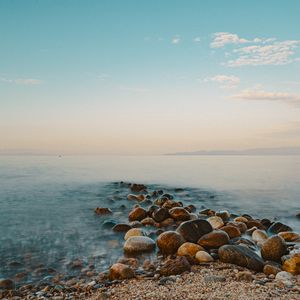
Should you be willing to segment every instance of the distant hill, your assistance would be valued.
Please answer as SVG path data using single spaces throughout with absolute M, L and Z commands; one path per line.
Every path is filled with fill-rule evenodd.
M 190 156 L 197 155 L 300 155 L 300 147 L 284 147 L 280 148 L 259 148 L 240 150 L 207 150 L 209 151 L 204 150 L 189 152 L 182 152 L 164 154 L 167 155 L 192 155 Z

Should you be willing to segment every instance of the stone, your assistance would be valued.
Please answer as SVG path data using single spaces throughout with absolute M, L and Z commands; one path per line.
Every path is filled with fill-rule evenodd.
M 184 243 L 184 240 L 182 236 L 178 233 L 174 231 L 166 231 L 158 236 L 157 243 L 157 245 L 161 253 L 167 255 L 171 254 L 175 254 L 180 246 Z
M 284 224 L 280 222 L 276 222 L 274 223 L 269 227 L 268 232 L 272 234 L 278 234 L 280 232 L 288 231 L 292 231 L 292 228 L 287 225 Z
M 218 229 L 224 226 L 224 222 L 223 222 L 222 218 L 221 218 L 217 216 L 211 216 L 213 217 L 209 217 L 207 220 L 211 225 L 213 229 Z
M 147 213 L 146 210 L 141 207 L 137 207 L 135 208 L 129 213 L 128 217 L 129 221 L 140 221 L 147 217 Z
M 217 211 L 215 215 L 219 217 L 225 222 L 227 222 L 230 218 L 231 216 L 229 212 L 227 211 L 219 211 L 218 213 Z
M 247 271 L 241 271 L 237 273 L 236 276 L 237 280 L 240 281 L 245 281 L 252 282 L 253 278 L 253 276 L 251 272 Z
M 151 217 L 147 217 L 141 220 L 142 225 L 147 226 L 156 226 L 157 224 Z
M 245 223 L 241 222 L 237 222 L 233 221 L 235 222 L 229 222 L 225 225 L 229 226 L 228 225 L 237 227 L 240 231 L 241 233 L 245 233 L 247 229 L 247 225 Z
M 255 252 L 244 246 L 236 245 L 225 245 L 221 247 L 220 247 L 218 251 L 219 258 L 221 262 L 236 264 L 236 265 L 257 271 L 262 271 L 264 266 L 264 262 L 263 261 Z
M 13 280 L 9 279 L 0 279 L 0 291 L 1 289 L 6 290 L 13 290 L 15 288 L 15 284 Z
M 201 220 L 200 219 L 196 220 L 193 220 L 184 222 L 180 224 L 176 231 L 183 237 L 185 241 L 195 243 L 197 243 L 200 238 L 204 235 L 212 231 L 213 229 L 209 222 L 205 220 Z
M 277 236 L 272 236 L 267 239 L 262 245 L 261 250 L 261 254 L 262 258 L 266 260 L 277 261 L 281 261 L 281 257 L 287 252 L 287 247 L 284 240 L 281 237 Z
M 200 263 L 206 262 L 210 262 L 214 261 L 213 257 L 208 253 L 205 251 L 198 251 L 195 256 L 196 260 Z
M 143 224 L 139 221 L 133 221 L 128 224 L 133 228 L 139 228 L 143 227 Z
M 253 231 L 252 236 L 252 240 L 257 243 L 262 243 L 268 239 L 268 235 L 267 234 L 264 230 L 257 229 Z
M 159 272 L 161 276 L 168 276 L 181 274 L 184 272 L 189 271 L 191 270 L 191 266 L 186 257 L 184 256 L 179 256 L 174 259 L 168 259 L 161 268 Z
M 194 243 L 186 242 L 185 242 L 178 248 L 177 253 L 178 256 L 189 256 L 194 257 L 197 252 L 205 249 L 199 245 Z
M 238 222 L 247 223 L 248 221 L 248 219 L 244 217 L 240 216 L 235 218 L 234 217 L 234 222 Z
M 118 232 L 126 232 L 132 228 L 130 225 L 123 223 L 118 223 L 120 224 L 116 224 L 112 229 L 113 231 Z
M 221 227 L 220 230 L 225 231 L 228 235 L 230 239 L 233 238 L 241 236 L 241 232 L 240 232 L 239 228 L 231 225 L 228 225 Z
M 191 213 L 196 211 L 196 207 L 192 204 L 189 205 L 185 207 L 184 207 L 187 211 Z
M 205 209 L 199 212 L 200 215 L 213 216 L 215 215 L 215 211 L 214 211 L 210 209 Z
M 112 220 L 106 220 L 102 223 L 102 227 L 107 229 L 111 229 L 112 228 L 116 225 L 116 221 Z
M 169 210 L 170 209 L 176 207 L 181 207 L 181 205 L 177 202 L 171 200 L 167 200 L 163 203 L 162 208 L 165 208 Z
M 290 273 L 285 271 L 280 271 L 282 272 L 277 273 L 275 279 L 275 280 L 280 281 L 288 281 L 292 279 L 293 277 L 294 276 Z
M 126 241 L 124 245 L 124 252 L 128 254 L 136 254 L 144 252 L 150 252 L 154 250 L 155 248 L 155 242 L 151 238 L 143 236 L 134 236 L 132 237 L 131 237 L 127 240 Z
M 224 231 L 219 230 L 215 230 L 211 232 L 204 235 L 198 240 L 198 244 L 205 248 L 209 248 L 207 249 L 214 248 L 218 248 L 226 244 L 228 244 L 229 240 L 229 238 L 228 234 Z
M 282 271 L 280 264 L 277 264 L 273 262 L 270 262 L 266 263 L 263 269 L 263 273 L 269 276 L 270 275 L 275 275 L 280 272 Z
M 141 184 L 131 184 L 130 188 L 132 192 L 138 193 L 144 191 L 146 191 L 147 187 L 145 185 Z
M 126 233 L 124 237 L 125 240 L 127 240 L 131 237 L 136 236 L 143 236 L 145 235 L 142 229 L 140 228 L 133 228 L 128 231 Z
M 283 270 L 293 274 L 294 275 L 299 275 L 300 273 L 300 253 L 296 253 L 290 256 L 284 261 L 283 266 Z
M 259 220 L 249 220 L 246 224 L 247 228 L 250 229 L 253 227 L 257 227 L 256 228 L 264 230 L 265 228 L 260 222 Z
M 127 197 L 128 200 L 132 201 L 136 201 L 140 202 L 144 200 L 145 200 L 145 196 L 142 194 L 137 195 L 131 194 L 130 193 Z
M 168 209 L 164 208 L 158 208 L 160 209 L 156 210 L 152 213 L 152 217 L 155 221 L 159 223 L 165 220 L 170 217 Z
M 290 231 L 286 231 L 278 233 L 278 236 L 282 237 L 286 242 L 289 242 L 300 241 L 300 234 Z
M 174 220 L 179 221 L 185 221 L 190 219 L 190 216 L 188 211 L 181 207 L 175 207 L 169 210 L 170 217 L 171 216 Z
M 134 271 L 130 266 L 120 263 L 116 263 L 112 265 L 109 271 L 109 275 L 108 276 L 111 281 L 116 280 L 132 279 L 135 275 Z
M 169 218 L 166 219 L 160 223 L 161 228 L 162 227 L 165 227 L 173 225 L 175 221 L 173 220 L 175 219 Z
M 138 266 L 139 264 L 137 259 L 136 258 L 132 258 L 123 257 L 119 258 L 117 262 L 120 263 L 130 266 L 135 269 L 139 267 Z
M 103 215 L 112 214 L 112 213 L 111 209 L 107 208 L 98 207 L 94 210 L 97 215 Z
M 224 282 L 226 281 L 226 277 L 225 276 L 217 275 L 207 275 L 209 276 L 204 276 L 204 282 L 209 283 Z

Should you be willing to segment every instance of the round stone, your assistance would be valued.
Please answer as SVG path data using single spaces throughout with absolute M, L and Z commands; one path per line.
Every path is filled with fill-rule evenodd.
M 152 213 L 152 217 L 155 221 L 159 223 L 170 217 L 168 210 L 169 209 L 163 208 L 159 208 L 161 209 L 156 210 Z
M 124 252 L 130 254 L 134 254 L 144 252 L 149 252 L 154 250 L 155 248 L 155 242 L 151 238 L 143 236 L 134 236 L 127 239 L 124 245 Z
M 272 234 L 278 234 L 280 232 L 288 231 L 292 231 L 292 228 L 287 225 L 284 224 L 280 222 L 276 222 L 274 223 L 269 227 L 268 232 L 270 232 Z
M 178 256 L 189 256 L 194 257 L 197 252 L 205 249 L 199 245 L 194 243 L 186 242 L 185 242 L 178 248 L 177 253 Z
M 214 261 L 213 257 L 208 253 L 204 251 L 198 251 L 195 256 L 196 260 L 200 263 L 205 262 L 210 262 Z
M 281 261 L 281 257 L 285 254 L 286 254 L 287 248 L 285 242 L 281 237 L 277 236 L 273 236 L 271 237 L 270 237 L 262 244 L 261 251 L 262 258 L 266 260 L 277 261 Z
M 176 253 L 178 249 L 184 242 L 184 240 L 182 236 L 178 233 L 174 231 L 166 231 L 158 236 L 157 243 L 157 245 L 160 250 L 162 254 L 166 254 L 167 255 Z
M 111 281 L 114 280 L 120 280 L 133 278 L 135 276 L 134 271 L 130 266 L 121 263 L 117 263 L 112 265 L 109 271 L 109 275 L 108 276 Z
M 282 232 L 278 233 L 279 236 L 283 238 L 286 242 L 289 242 L 300 241 L 300 234 L 299 234 L 295 232 L 289 231 L 284 231 L 286 232 Z
M 300 273 L 300 253 L 296 253 L 292 255 L 289 258 L 284 261 L 283 266 L 283 270 L 284 270 L 295 275 L 299 275 Z
M 190 216 L 188 211 L 181 207 L 175 207 L 169 210 L 170 217 L 171 216 L 174 220 L 179 221 L 185 221 L 190 219 Z
M 262 243 L 268 239 L 268 235 L 267 234 L 264 230 L 257 229 L 253 231 L 252 236 L 252 240 L 257 243 Z
M 231 225 L 228 225 L 221 227 L 220 230 L 225 231 L 228 235 L 230 239 L 233 238 L 241 236 L 241 232 L 240 232 L 239 228 Z
M 221 217 L 215 216 L 211 216 L 213 217 L 209 217 L 207 220 L 211 225 L 213 229 L 218 229 L 224 226 L 224 223 Z
M 214 248 L 218 248 L 226 244 L 228 244 L 229 240 L 229 238 L 228 234 L 224 231 L 219 230 L 215 230 L 211 232 L 204 235 L 198 240 L 198 244 L 205 248 L 209 248 L 207 249 Z
M 146 210 L 141 207 L 137 207 L 135 208 L 130 212 L 128 217 L 129 221 L 140 221 L 147 217 L 147 213 Z
M 129 224 L 121 223 L 119 223 L 115 225 L 112 229 L 113 231 L 118 232 L 126 232 L 132 228 Z
M 130 230 L 126 232 L 124 239 L 127 240 L 131 237 L 136 236 L 144 236 L 144 233 L 141 228 L 134 228 L 130 229 Z

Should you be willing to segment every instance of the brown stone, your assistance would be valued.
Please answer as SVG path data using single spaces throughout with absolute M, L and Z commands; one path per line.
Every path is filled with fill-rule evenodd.
M 220 230 L 225 231 L 228 235 L 230 239 L 233 238 L 241 236 L 241 232 L 240 232 L 239 228 L 231 225 L 227 225 L 220 228 Z
M 292 255 L 289 258 L 284 261 L 283 266 L 283 270 L 287 272 L 291 273 L 294 275 L 299 275 L 300 273 L 300 253 L 296 253 Z
M 151 238 L 143 236 L 134 236 L 127 239 L 124 245 L 124 252 L 128 254 L 135 254 L 145 252 L 150 252 L 154 250 L 155 248 L 155 242 Z
M 105 215 L 110 214 L 112 213 L 111 209 L 107 208 L 98 207 L 94 210 L 97 215 Z
M 130 279 L 134 277 L 135 276 L 134 271 L 130 266 L 121 263 L 117 263 L 113 265 L 112 265 L 109 271 L 109 275 L 108 276 L 111 281 L 114 280 L 119 280 Z
M 205 249 L 199 245 L 194 243 L 186 242 L 185 242 L 178 248 L 177 253 L 178 256 L 189 256 L 194 257 L 197 252 Z
M 277 264 L 273 262 L 269 262 L 267 263 L 266 263 L 263 269 L 263 273 L 269 276 L 270 275 L 275 275 L 280 272 L 282 271 L 282 270 L 279 264 Z
M 182 236 L 178 233 L 174 231 L 166 231 L 158 236 L 157 243 L 157 245 L 160 250 L 162 254 L 166 254 L 167 255 L 176 253 L 178 249 L 184 242 L 184 240 Z
M 161 268 L 159 272 L 160 272 L 160 275 L 165 276 L 177 275 L 187 271 L 189 271 L 191 270 L 191 266 L 189 262 L 185 256 L 179 256 L 174 259 L 168 259 Z
M 274 236 L 270 237 L 262 244 L 261 251 L 262 258 L 266 260 L 277 261 L 281 261 L 281 257 L 287 252 L 287 247 L 284 240 L 281 237 L 277 236 Z
M 289 242 L 300 241 L 300 234 L 299 234 L 295 232 L 289 231 L 284 231 L 286 232 L 282 232 L 278 233 L 279 236 L 283 238 L 286 242 Z
M 228 234 L 224 231 L 219 230 L 215 230 L 211 232 L 204 235 L 198 240 L 198 244 L 205 248 L 209 248 L 207 249 L 214 248 L 218 248 L 226 244 L 228 244 L 229 240 L 229 238 Z
M 159 223 L 170 217 L 168 209 L 164 208 L 158 208 L 160 209 L 156 210 L 152 213 L 152 217 L 155 221 Z
M 135 208 L 129 213 L 128 217 L 129 221 L 140 221 L 147 217 L 147 213 L 146 210 L 141 207 L 137 207 Z
M 169 210 L 170 217 L 171 216 L 174 220 L 179 221 L 185 221 L 190 219 L 190 216 L 188 211 L 181 207 L 175 207 Z
M 258 227 L 256 228 L 261 229 L 265 230 L 265 227 L 261 224 L 259 220 L 249 220 L 246 224 L 247 228 L 250 229 L 253 227 Z
M 123 223 L 118 223 L 120 224 L 116 224 L 112 229 L 113 231 L 118 232 L 126 232 L 132 228 L 130 225 Z

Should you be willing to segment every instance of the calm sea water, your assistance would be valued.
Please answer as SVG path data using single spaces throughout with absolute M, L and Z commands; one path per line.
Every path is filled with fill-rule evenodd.
M 299 231 L 300 221 L 295 216 L 300 210 L 300 156 L 135 156 L 68 156 L 64 157 L 44 156 L 0 156 L 0 277 L 12 277 L 17 273 L 27 271 L 30 275 L 24 277 L 23 282 L 39 280 L 41 275 L 34 271 L 42 267 L 50 267 L 62 272 L 70 272 L 70 262 L 77 258 L 82 259 L 86 264 L 93 263 L 100 272 L 122 254 L 122 237 L 103 227 L 103 222 L 108 219 L 119 221 L 126 221 L 128 212 L 132 204 L 126 200 L 127 190 L 114 183 L 120 181 L 143 183 L 150 185 L 150 189 L 162 188 L 166 191 L 174 194 L 178 199 L 195 205 L 199 208 L 226 209 L 236 213 L 248 213 L 257 217 L 277 218 Z M 93 209 L 98 206 L 111 207 L 114 212 L 110 217 L 94 216 Z M 176 194 L 173 188 L 184 187 L 184 192 Z M 21 265 L 10 264 L 15 260 Z M 122 208 L 123 203 L 127 208 Z

